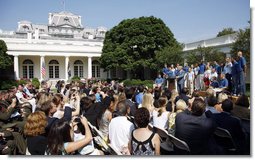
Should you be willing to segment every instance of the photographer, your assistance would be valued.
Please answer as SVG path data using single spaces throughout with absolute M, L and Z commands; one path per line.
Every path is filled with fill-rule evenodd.
M 47 118 L 46 135 L 48 134 L 52 126 L 53 125 L 60 120 L 59 118 L 53 117 L 54 113 L 57 111 L 57 107 L 54 103 L 49 100 L 49 101 L 44 102 L 41 107 L 41 110 L 45 113 Z M 62 103 L 64 107 L 64 113 L 63 118 L 60 118 L 63 119 L 66 121 L 70 122 L 72 118 L 72 110 L 69 103 L 68 104 L 68 100 L 67 98 L 63 98 L 63 102 Z
M 84 139 L 86 136 L 86 131 L 84 126 L 81 121 L 81 117 L 75 117 L 72 122 L 73 126 L 74 134 L 74 142 Z M 94 145 L 93 141 L 92 141 L 86 145 L 82 148 L 78 149 L 78 154 L 85 155 L 101 155 L 105 154 L 101 151 L 95 148 Z
M 77 150 L 78 150 L 91 143 L 92 139 L 92 135 L 90 129 L 88 125 L 88 122 L 86 118 L 82 116 L 80 119 L 83 126 L 84 126 L 85 130 L 85 137 L 81 139 L 74 142 L 72 138 L 74 133 L 73 130 L 73 123 L 69 124 L 70 123 L 62 119 L 55 123 L 53 125 L 50 130 L 48 137 L 48 146 L 47 153 L 50 155 L 61 155 L 72 154 Z

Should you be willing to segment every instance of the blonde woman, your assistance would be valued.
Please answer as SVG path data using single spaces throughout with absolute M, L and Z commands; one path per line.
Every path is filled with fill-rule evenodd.
M 151 115 L 154 109 L 153 101 L 153 97 L 151 93 L 146 93 L 143 95 L 143 98 L 142 102 L 141 107 L 137 107 L 139 108 L 144 107 L 148 109 Z
M 218 101 L 217 99 L 218 103 L 218 104 L 214 106 L 218 112 L 222 112 L 223 111 L 221 107 L 221 103 L 225 100 L 228 99 L 228 95 L 225 93 L 220 93 L 218 96 Z
M 181 99 L 179 99 L 176 103 L 176 112 L 172 112 L 169 117 L 169 121 L 167 122 L 169 122 L 169 126 L 168 130 L 169 134 L 170 134 L 174 135 L 175 131 L 175 118 L 178 113 L 182 112 L 186 109 L 188 109 L 188 107 L 185 101 Z

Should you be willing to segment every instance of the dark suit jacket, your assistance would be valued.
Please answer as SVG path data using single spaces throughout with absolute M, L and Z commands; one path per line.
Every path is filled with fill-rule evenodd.
M 233 108 L 233 110 L 231 112 L 232 115 L 237 117 L 241 119 L 250 119 L 250 109 L 248 109 L 248 108 L 237 105 L 236 104 Z
M 47 147 L 47 137 L 44 136 L 46 135 L 40 135 L 36 136 L 27 137 L 27 143 L 28 151 L 29 151 L 31 155 L 44 155 Z
M 238 118 L 231 115 L 230 113 L 226 112 L 222 112 L 220 113 L 212 114 L 211 117 L 216 123 L 218 127 L 224 128 L 224 129 L 228 130 L 236 143 L 238 149 L 242 149 L 243 146 L 242 146 L 245 140 L 245 134 L 241 124 L 241 120 Z
M 184 84 L 184 78 L 185 72 L 186 71 L 183 70 L 179 71 L 177 77 L 178 75 L 177 82 L 179 84 Z
M 213 134 L 216 128 L 216 125 L 212 119 L 208 118 L 203 114 L 202 116 L 196 116 L 191 114 L 187 114 L 187 112 L 182 112 L 176 115 L 176 117 L 175 126 L 176 124 L 175 135 L 176 137 L 186 142 L 190 148 L 191 154 L 197 155 L 212 154 L 210 152 L 212 145 L 211 143 L 212 141 Z

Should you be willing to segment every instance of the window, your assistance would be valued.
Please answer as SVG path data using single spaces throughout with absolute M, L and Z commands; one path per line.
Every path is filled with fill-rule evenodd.
M 83 62 L 80 60 L 76 60 L 74 63 L 74 76 L 83 77 Z
M 100 66 L 98 61 L 93 61 L 92 64 L 92 77 L 99 78 L 100 78 Z
M 33 61 L 32 61 L 28 59 L 24 60 L 22 67 L 23 71 L 23 78 L 25 78 L 29 79 L 34 78 L 34 65 Z
M 111 74 L 112 72 L 112 77 L 115 78 L 117 77 L 117 69 L 115 68 L 110 71 L 112 71 Z
M 49 63 L 49 78 L 59 78 L 59 62 L 56 60 L 51 60 Z

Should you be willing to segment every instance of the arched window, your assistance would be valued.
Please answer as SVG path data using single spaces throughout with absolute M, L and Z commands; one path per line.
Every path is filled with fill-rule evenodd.
M 74 76 L 83 77 L 83 62 L 80 60 L 76 60 L 74 63 Z
M 99 78 L 100 78 L 100 66 L 99 62 L 95 60 L 96 61 L 92 61 L 92 77 Z
M 23 73 L 23 78 L 25 78 L 29 79 L 34 78 L 34 64 L 32 60 L 31 60 L 28 59 L 24 60 L 22 65 Z
M 49 63 L 49 78 L 59 78 L 59 62 L 56 60 L 51 60 Z

